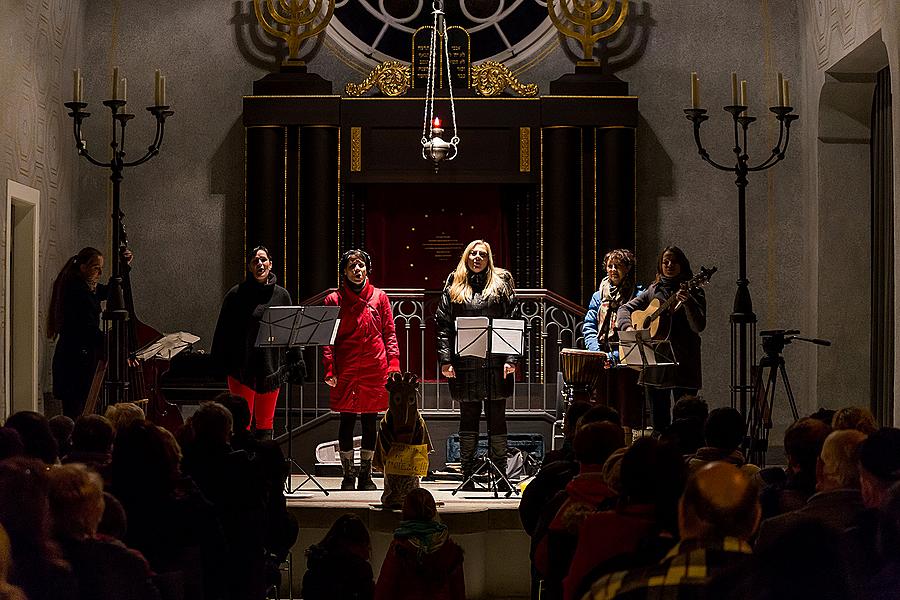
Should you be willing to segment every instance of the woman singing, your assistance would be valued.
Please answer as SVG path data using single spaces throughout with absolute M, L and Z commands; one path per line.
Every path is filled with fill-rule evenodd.
M 245 399 L 255 422 L 255 433 L 258 438 L 271 440 L 275 408 L 281 385 L 292 368 L 301 374 L 305 372 L 301 354 L 292 352 L 290 360 L 285 360 L 283 348 L 257 348 L 256 341 L 262 316 L 268 306 L 286 306 L 291 304 L 290 292 L 277 284 L 269 251 L 265 246 L 258 246 L 250 252 L 248 259 L 248 273 L 244 281 L 230 289 L 224 297 L 215 332 L 212 347 L 213 357 L 226 374 L 229 391 Z
M 47 337 L 52 340 L 58 335 L 59 339 L 53 356 L 53 393 L 62 403 L 64 415 L 74 419 L 82 414 L 98 362 L 103 354 L 104 337 L 100 330 L 101 301 L 106 300 L 108 287 L 100 282 L 105 259 L 99 250 L 87 246 L 66 262 L 54 282 L 47 321 Z
M 619 307 L 633 298 L 635 293 L 635 260 L 633 252 L 626 249 L 615 249 L 605 255 L 603 261 L 606 271 L 606 275 L 601 282 L 599 289 L 592 296 L 583 326 L 584 343 L 587 350 L 596 352 L 609 349 L 609 343 L 614 337 L 613 333 L 617 328 L 616 314 Z
M 390 301 L 385 293 L 371 284 L 368 277 L 371 270 L 371 257 L 361 249 L 347 251 L 342 255 L 339 266 L 342 280 L 340 289 L 326 297 L 324 305 L 340 306 L 340 323 L 334 346 L 323 346 L 323 359 L 326 383 L 333 388 L 330 395 L 331 411 L 340 412 L 339 447 L 343 472 L 342 490 L 367 490 L 377 489 L 371 477 L 372 465 L 376 444 L 377 412 L 388 409 L 388 393 L 385 386 L 389 373 L 399 372 L 399 353 Z M 357 481 L 354 465 L 353 436 L 357 413 L 362 424 L 362 438 L 358 476 Z
M 507 431 L 505 413 L 506 400 L 511 394 L 516 361 L 516 356 L 495 356 L 484 359 L 469 356 L 461 357 L 455 353 L 456 317 L 480 316 L 492 318 L 513 318 L 517 312 L 513 278 L 509 272 L 494 265 L 490 245 L 482 240 L 474 240 L 466 247 L 454 272 L 448 277 L 436 315 L 438 336 L 437 345 L 442 374 L 447 377 L 452 398 L 460 404 L 460 456 L 464 479 L 468 479 L 475 471 L 475 455 L 479 432 L 479 422 L 483 404 L 490 437 L 490 457 L 502 472 L 506 475 Z
M 706 301 L 704 292 L 700 287 L 690 292 L 681 285 L 693 277 L 690 263 L 682 250 L 675 246 L 668 246 L 662 251 L 658 264 L 658 272 L 654 283 L 619 309 L 617 319 L 621 329 L 631 329 L 631 312 L 646 309 L 654 298 L 664 301 L 674 294 L 678 301 L 673 307 L 670 316 L 669 342 L 678 365 L 648 369 L 644 372 L 643 383 L 650 387 L 650 396 L 654 429 L 664 431 L 671 422 L 670 410 L 672 395 L 676 399 L 685 394 L 696 395 L 702 384 L 701 361 L 701 340 L 699 334 L 706 327 Z

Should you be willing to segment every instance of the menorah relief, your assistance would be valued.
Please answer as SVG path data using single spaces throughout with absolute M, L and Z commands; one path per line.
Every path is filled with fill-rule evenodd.
M 335 0 L 254 0 L 254 8 L 257 19 L 265 31 L 274 37 L 281 38 L 288 44 L 289 53 L 283 64 L 290 65 L 304 65 L 303 61 L 299 59 L 299 50 L 303 41 L 316 36 L 325 30 L 334 14 Z
M 623 25 L 628 13 L 629 0 L 547 0 L 547 6 L 550 18 L 555 27 L 564 35 L 576 40 L 582 45 L 582 60 L 578 61 L 578 65 L 594 65 L 596 61 L 593 55 L 595 46 L 599 40 L 609 37 L 616 33 Z

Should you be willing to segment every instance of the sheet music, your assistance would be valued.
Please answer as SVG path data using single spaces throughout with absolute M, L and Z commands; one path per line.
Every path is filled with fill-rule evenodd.
M 456 317 L 456 352 L 458 356 L 472 356 L 482 358 L 486 358 L 488 351 L 488 342 L 487 331 L 490 321 L 487 317 Z
M 144 361 L 155 358 L 169 360 L 186 348 L 200 340 L 200 337 L 186 332 L 177 332 L 169 334 L 137 351 L 135 355 L 138 360 Z
M 524 321 L 512 319 L 503 319 L 495 318 L 492 325 L 491 354 L 514 355 L 522 355 L 524 334 Z

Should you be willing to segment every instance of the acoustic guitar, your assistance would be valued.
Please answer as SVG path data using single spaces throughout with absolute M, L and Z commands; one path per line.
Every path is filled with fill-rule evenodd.
M 657 339 L 668 337 L 668 327 L 661 327 L 662 322 L 668 325 L 669 310 L 677 301 L 676 295 L 672 294 L 669 298 L 661 302 L 659 298 L 653 298 L 646 309 L 633 311 L 631 315 L 633 329 L 649 330 L 651 338 Z M 718 270 L 715 266 L 711 268 L 701 267 L 698 273 L 687 281 L 682 283 L 680 288 L 689 292 L 699 289 L 709 282 L 713 274 Z M 671 312 L 681 307 L 679 303 Z

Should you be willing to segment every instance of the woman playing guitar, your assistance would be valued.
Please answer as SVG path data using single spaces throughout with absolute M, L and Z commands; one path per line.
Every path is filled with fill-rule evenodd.
M 690 263 L 682 250 L 675 246 L 668 246 L 661 253 L 658 264 L 658 272 L 654 283 L 636 297 L 619 308 L 617 320 L 620 329 L 628 330 L 634 328 L 649 329 L 652 321 L 660 320 L 658 338 L 668 338 L 678 365 L 647 369 L 643 375 L 643 384 L 648 387 L 651 406 L 653 427 L 659 431 L 665 430 L 671 422 L 670 410 L 672 396 L 676 399 L 685 394 L 696 394 L 702 385 L 701 366 L 701 340 L 699 334 L 706 327 L 706 301 L 704 291 L 698 287 L 690 289 L 686 284 L 694 278 Z M 668 307 L 651 319 L 652 315 L 659 311 L 648 311 L 648 316 L 639 318 L 640 324 L 633 321 L 633 313 L 647 309 L 655 299 L 665 305 L 673 295 L 675 300 Z

